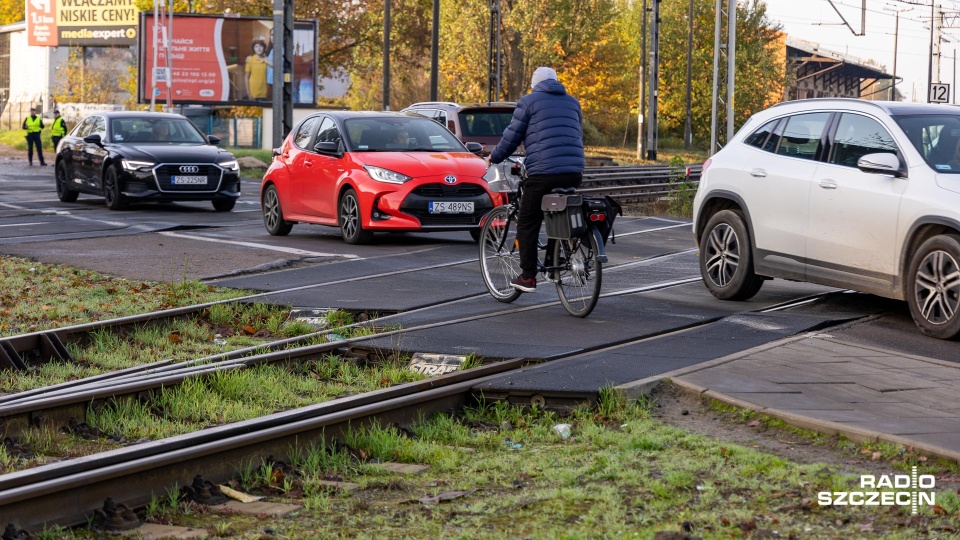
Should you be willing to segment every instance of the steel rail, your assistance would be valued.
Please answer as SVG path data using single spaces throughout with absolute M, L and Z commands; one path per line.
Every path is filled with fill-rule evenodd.
M 315 441 L 326 442 L 346 430 L 376 422 L 381 424 L 405 423 L 424 417 L 426 413 L 459 408 L 472 402 L 473 388 L 478 384 L 511 370 L 533 363 L 523 358 L 503 362 L 289 411 L 95 455 L 0 476 L 0 519 L 29 529 L 54 524 L 67 526 L 80 524 L 109 497 L 133 507 L 141 506 L 170 486 L 185 485 L 198 473 L 216 484 L 232 477 L 243 463 L 261 459 L 288 460 L 291 454 L 301 451 Z M 761 313 L 780 311 L 804 305 L 837 292 L 827 292 L 794 299 L 753 311 Z M 677 330 L 683 332 L 715 323 L 722 317 Z M 627 344 L 622 343 L 598 349 L 617 349 Z M 629 341 L 633 343 L 657 338 L 649 336 Z M 578 353 L 566 359 L 573 359 L 585 353 Z
M 180 436 L 8 474 L 0 476 L 0 522 L 13 523 L 27 529 L 55 525 L 70 526 L 87 522 L 87 517 L 109 497 L 131 506 L 142 506 L 155 496 L 163 496 L 163 489 L 176 485 L 187 485 L 196 474 L 216 483 L 234 477 L 241 463 L 263 458 L 286 460 L 297 450 L 310 446 L 312 442 L 329 440 L 347 430 L 378 421 L 382 424 L 408 423 L 434 412 L 453 410 L 471 403 L 471 389 L 475 384 L 530 363 L 524 359 L 514 359 L 435 378 L 332 401 L 322 404 L 186 434 Z

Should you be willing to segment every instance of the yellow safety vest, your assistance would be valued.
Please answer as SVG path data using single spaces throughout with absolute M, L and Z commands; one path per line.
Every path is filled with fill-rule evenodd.
M 61 137 L 65 135 L 66 131 L 64 122 L 63 117 L 55 118 L 51 127 L 51 136 L 56 136 Z
M 28 116 L 25 121 L 27 128 L 27 133 L 38 133 L 42 131 L 42 120 L 40 116 Z

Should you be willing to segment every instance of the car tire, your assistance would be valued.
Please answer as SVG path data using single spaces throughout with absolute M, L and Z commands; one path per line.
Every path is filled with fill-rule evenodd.
M 261 205 L 265 227 L 268 233 L 273 236 L 285 236 L 289 234 L 294 224 L 284 219 L 278 192 L 276 186 L 271 184 L 265 190 L 262 198 Z
M 925 241 L 914 254 L 911 260 L 906 285 L 906 294 L 910 313 L 915 323 L 924 334 L 940 339 L 954 340 L 960 337 L 960 235 L 949 234 L 936 236 Z
M 755 274 L 752 258 L 752 245 L 743 216 L 740 212 L 732 210 L 721 210 L 710 218 L 700 239 L 700 268 L 703 281 L 713 296 L 719 299 L 740 301 L 749 299 L 757 293 L 763 284 L 763 278 Z
M 120 189 L 119 184 L 117 170 L 114 166 L 109 166 L 104 174 L 103 181 L 103 187 L 105 202 L 107 207 L 112 210 L 124 210 L 127 206 L 127 202 Z
M 343 239 L 346 243 L 356 245 L 369 243 L 372 238 L 373 232 L 363 229 L 361 210 L 358 197 L 355 191 L 351 188 L 346 190 L 340 200 L 338 207 L 338 221 Z
M 74 202 L 78 199 L 79 192 L 69 188 L 66 167 L 62 161 L 56 164 L 55 172 L 57 196 L 60 201 L 69 203 Z
M 235 207 L 236 203 L 236 199 L 220 199 L 211 201 L 216 212 L 229 212 Z

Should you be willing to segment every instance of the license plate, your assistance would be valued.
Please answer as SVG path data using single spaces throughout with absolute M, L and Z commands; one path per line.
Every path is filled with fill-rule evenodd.
M 171 184 L 182 185 L 186 185 L 207 184 L 207 176 L 173 176 Z
M 441 213 L 474 213 L 474 202 L 470 201 L 464 202 L 430 201 L 429 206 L 429 212 L 434 214 Z

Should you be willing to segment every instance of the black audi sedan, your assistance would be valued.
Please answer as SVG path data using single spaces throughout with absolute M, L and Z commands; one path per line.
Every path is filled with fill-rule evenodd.
M 55 168 L 57 196 L 63 202 L 74 202 L 80 193 L 104 196 L 108 209 L 123 210 L 130 202 L 149 201 L 211 201 L 216 211 L 231 211 L 240 195 L 239 163 L 232 154 L 217 147 L 220 138 L 204 135 L 186 118 L 177 114 L 126 111 L 96 113 L 84 119 L 58 143 Z

